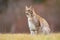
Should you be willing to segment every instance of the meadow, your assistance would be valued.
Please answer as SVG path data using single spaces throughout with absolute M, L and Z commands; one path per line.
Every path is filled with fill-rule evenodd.
M 36 35 L 24 34 L 0 34 L 0 40 L 60 40 L 60 33 L 51 33 L 53 34 L 45 35 L 42 34 Z

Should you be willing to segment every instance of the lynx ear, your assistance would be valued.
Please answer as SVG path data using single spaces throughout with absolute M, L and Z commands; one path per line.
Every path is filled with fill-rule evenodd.
M 34 7 L 32 10 L 35 15 L 36 15 L 36 13 L 34 9 Z
M 35 12 L 33 7 L 33 10 L 32 8 L 33 12 Z
M 31 10 L 32 6 L 32 4 L 30 7 Z
M 32 6 L 28 7 L 27 5 L 26 8 L 27 9 L 32 9 Z
M 28 9 L 27 5 L 26 8 L 27 9 Z

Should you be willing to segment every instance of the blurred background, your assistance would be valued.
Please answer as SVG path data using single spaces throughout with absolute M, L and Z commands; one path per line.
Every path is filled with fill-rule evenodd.
M 60 32 L 60 0 L 0 0 L 0 33 L 29 33 L 29 29 L 27 23 L 27 19 L 25 13 L 25 6 L 27 5 L 28 6 L 32 5 L 35 10 L 37 14 L 45 18 L 49 24 L 52 31 L 55 32 Z

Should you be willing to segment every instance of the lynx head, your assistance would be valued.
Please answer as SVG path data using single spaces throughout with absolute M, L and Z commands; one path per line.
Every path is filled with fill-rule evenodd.
M 26 5 L 25 13 L 27 17 L 33 17 L 33 13 L 32 6 L 28 7 Z

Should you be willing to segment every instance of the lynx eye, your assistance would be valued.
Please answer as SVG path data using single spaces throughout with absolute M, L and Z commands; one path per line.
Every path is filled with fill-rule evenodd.
M 27 11 L 30 12 L 30 10 Z
M 32 13 L 34 12 L 30 11 L 31 14 L 34 14 Z
M 27 11 L 31 14 L 32 14 L 34 13 L 30 10 Z
M 26 15 L 29 15 L 27 12 Z

